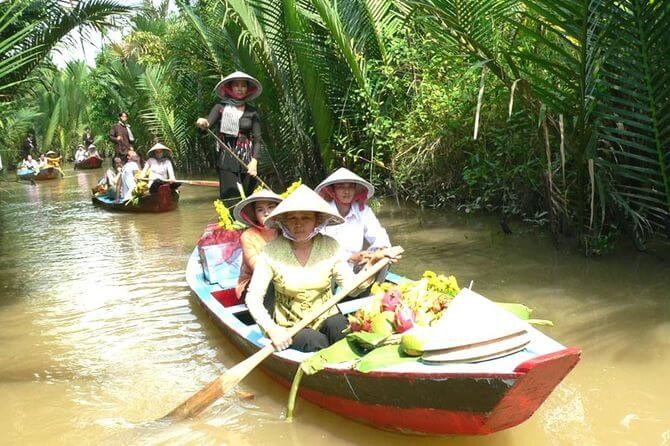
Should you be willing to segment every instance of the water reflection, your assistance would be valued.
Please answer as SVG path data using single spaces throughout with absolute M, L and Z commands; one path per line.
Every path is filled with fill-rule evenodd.
M 536 308 L 535 317 L 552 319 L 556 326 L 542 329 L 566 345 L 581 345 L 585 359 L 531 419 L 517 428 L 483 438 L 411 438 L 366 427 L 299 401 L 294 423 L 284 421 L 287 392 L 255 371 L 240 386 L 256 395 L 252 401 L 231 393 L 195 421 L 165 425 L 148 422 L 161 416 L 223 371 L 242 359 L 195 303 L 182 277 L 186 261 L 205 224 L 216 217 L 211 205 L 217 189 L 184 187 L 178 211 L 157 215 L 110 213 L 90 205 L 89 192 L 101 171 L 66 171 L 66 179 L 36 184 L 4 183 L 0 193 L 0 326 L 4 327 L 0 335 L 0 411 L 8 415 L 0 418 L 3 444 L 80 444 L 84 437 L 89 444 L 302 444 L 328 442 L 334 444 L 440 444 L 461 445 L 668 444 L 670 405 L 664 379 L 670 372 L 670 312 L 666 303 L 670 280 L 667 258 L 628 252 L 589 261 L 565 248 L 555 250 L 546 236 L 531 229 L 515 228 L 514 236 L 503 236 L 495 219 L 425 211 L 419 219 L 414 209 L 383 208 L 379 214 L 395 242 L 403 245 L 407 252 L 397 271 L 414 277 L 427 269 L 456 275 L 463 286 L 474 280 L 474 289 L 498 301 L 520 301 Z

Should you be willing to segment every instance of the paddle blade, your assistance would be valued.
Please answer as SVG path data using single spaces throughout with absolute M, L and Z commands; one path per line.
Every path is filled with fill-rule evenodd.
M 161 419 L 161 421 L 174 420 L 181 420 L 196 416 L 234 387 L 243 379 L 259 364 L 266 358 L 271 355 L 274 350 L 273 345 L 268 345 L 251 356 L 233 367 L 227 370 L 224 374 L 212 381 Z

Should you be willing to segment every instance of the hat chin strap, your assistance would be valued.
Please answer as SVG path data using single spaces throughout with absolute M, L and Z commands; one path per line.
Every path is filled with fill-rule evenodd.
M 249 216 L 246 212 L 242 211 L 241 214 L 246 223 L 260 230 L 265 230 L 270 229 L 267 227 L 259 223 L 254 222 Z
M 299 241 L 283 223 L 279 221 L 275 221 L 281 230 L 284 237 L 292 241 Z M 314 229 L 305 239 L 300 241 L 306 241 L 310 240 L 314 237 L 320 232 L 323 227 L 327 226 L 332 217 L 330 217 L 322 223 L 314 228 Z

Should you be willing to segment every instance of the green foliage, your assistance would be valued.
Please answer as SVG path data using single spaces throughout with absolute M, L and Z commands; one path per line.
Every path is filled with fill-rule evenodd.
M 116 121 L 119 110 L 128 110 L 141 153 L 158 139 L 173 148 L 178 165 L 192 171 L 205 168 L 214 161 L 213 140 L 198 133 L 192 123 L 218 100 L 212 89 L 224 74 L 241 69 L 260 80 L 264 92 L 256 102 L 261 114 L 264 146 L 261 168 L 263 178 L 276 171 L 278 185 L 302 176 L 309 185 L 318 183 L 328 170 L 346 164 L 381 187 L 426 206 L 456 206 L 467 211 L 482 209 L 518 216 L 538 224 L 549 223 L 552 232 L 577 232 L 586 253 L 600 253 L 612 246 L 618 234 L 628 233 L 638 242 L 670 232 L 670 33 L 670 3 L 644 0 L 353 0 L 349 1 L 311 0 L 178 0 L 179 15 L 168 17 L 166 0 L 157 7 L 146 0 L 123 41 L 102 51 L 92 72 L 78 77 L 72 70 L 54 75 L 40 72 L 40 81 L 24 85 L 19 93 L 40 106 L 18 114 L 0 106 L 0 127 L 26 131 L 15 119 L 30 115 L 48 144 L 67 145 L 78 128 L 88 123 L 101 135 Z M 39 42 L 50 48 L 54 41 L 38 40 L 63 31 L 49 30 L 53 23 L 69 23 L 62 8 L 47 20 L 41 7 L 59 2 L 13 0 L 0 21 L 0 95 L 14 90 L 45 54 Z M 90 27 L 108 26 L 101 12 L 115 10 L 111 1 L 79 1 L 76 8 L 89 8 Z M 479 117 L 477 137 L 473 138 L 476 113 Z M 85 107 L 78 102 L 77 94 L 88 99 Z M 15 133 L 3 140 L 18 140 Z

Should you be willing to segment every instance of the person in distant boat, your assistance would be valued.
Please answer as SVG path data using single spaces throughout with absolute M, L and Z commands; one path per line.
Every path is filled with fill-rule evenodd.
M 119 180 L 123 166 L 123 163 L 120 157 L 115 157 L 113 160 L 113 165 L 106 171 L 105 176 L 101 181 L 100 184 L 106 188 L 107 192 L 107 197 L 111 199 L 116 199 L 117 193 L 117 188 Z
M 374 195 L 374 186 L 359 176 L 345 168 L 340 168 L 319 184 L 315 189 L 329 204 L 331 210 L 341 216 L 345 220 L 342 225 L 324 227 L 323 233 L 330 236 L 336 240 L 347 254 L 348 260 L 353 267 L 366 262 L 373 252 L 391 246 L 390 240 L 386 230 L 382 226 L 372 210 L 366 203 Z M 364 244 L 368 243 L 368 247 L 364 251 Z
M 40 154 L 38 162 L 38 168 L 41 169 L 48 167 L 49 167 L 48 161 L 45 154 L 43 153 L 41 154 Z
M 79 144 L 74 155 L 74 159 L 75 163 L 79 163 L 86 159 L 86 151 L 83 145 Z
M 282 234 L 267 244 L 257 259 L 254 271 L 246 295 L 246 304 L 254 319 L 268 336 L 278 351 L 289 347 L 306 352 L 318 351 L 345 337 L 343 332 L 348 325 L 347 319 L 334 307 L 327 311 L 310 325 L 291 338 L 286 330 L 304 318 L 307 313 L 332 297 L 332 280 L 343 287 L 354 279 L 353 271 L 349 268 L 344 253 L 335 240 L 319 232 L 324 226 L 342 224 L 344 219 L 331 210 L 330 206 L 307 186 L 301 185 L 275 208 L 265 221 L 265 226 L 278 227 Z M 263 299 L 270 283 L 274 284 L 275 294 L 274 316 L 270 315 L 263 305 Z M 371 282 L 359 285 L 356 291 L 363 291 Z
M 29 133 L 23 143 L 21 155 L 22 155 L 22 159 L 26 159 L 28 155 L 37 154 L 37 147 L 33 133 Z
M 258 256 L 267 243 L 273 240 L 278 236 L 275 228 L 269 228 L 265 226 L 265 220 L 282 200 L 280 196 L 269 190 L 263 189 L 241 201 L 233 208 L 233 214 L 236 220 L 246 223 L 249 227 L 242 234 L 240 238 L 243 252 L 243 258 L 236 290 L 237 297 L 241 302 L 245 299 L 247 288 L 254 270 Z M 271 311 L 274 304 L 274 289 L 270 286 L 264 302 L 267 310 Z
M 94 137 L 92 133 L 90 128 L 86 128 L 83 137 L 83 147 L 88 147 L 93 144 L 94 144 Z
M 221 199 L 235 198 L 239 195 L 237 187 L 238 183 L 242 185 L 247 196 L 255 189 L 257 182 L 257 168 L 261 139 L 260 119 L 257 110 L 248 103 L 258 97 L 262 91 L 262 86 L 256 79 L 242 72 L 236 71 L 225 78 L 214 88 L 222 101 L 212 108 L 207 118 L 199 118 L 195 124 L 204 131 L 218 123 L 214 131 L 221 141 L 217 143 L 218 158 L 217 163 L 220 188 L 219 193 Z M 225 144 L 244 164 L 244 166 L 223 147 L 221 143 Z
M 33 158 L 29 153 L 27 156 L 22 162 L 20 166 L 22 168 L 31 169 L 29 170 L 37 171 L 39 168 L 39 163 L 38 161 L 33 159 Z
M 140 156 L 134 151 L 130 149 L 127 153 L 127 160 L 122 169 L 117 182 L 117 188 L 116 201 L 125 201 L 132 198 L 132 193 L 137 183 L 136 177 L 141 171 L 139 163 L 140 163 Z M 118 158 L 123 159 L 120 155 Z
M 87 157 L 96 157 L 102 159 L 95 145 L 94 144 L 90 144 L 87 149 L 86 156 Z
M 156 143 L 147 153 L 148 159 L 145 164 L 141 174 L 142 177 L 148 177 L 152 180 L 162 180 L 160 181 L 150 181 L 150 192 L 154 193 L 162 182 L 174 182 L 176 179 L 172 162 L 167 155 L 172 154 L 172 150 L 166 146 L 160 143 Z
M 135 139 L 130 126 L 127 122 L 128 120 L 128 115 L 125 111 L 120 113 L 119 114 L 119 120 L 111 129 L 109 133 L 109 139 L 114 143 L 116 152 L 114 157 L 120 157 L 125 163 L 128 158 L 128 151 L 133 150 L 133 146 Z

